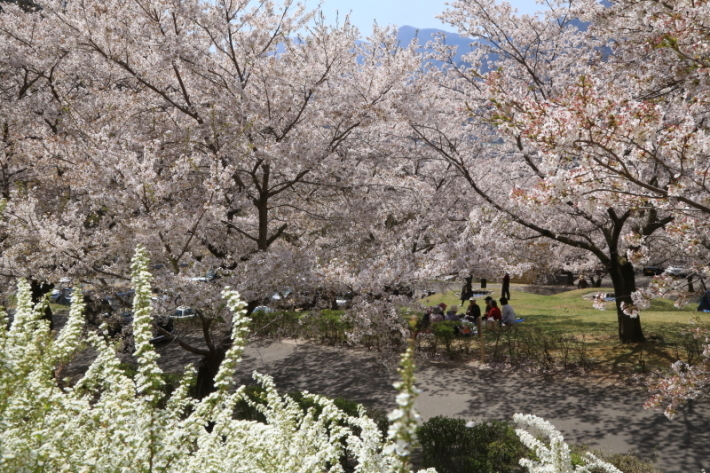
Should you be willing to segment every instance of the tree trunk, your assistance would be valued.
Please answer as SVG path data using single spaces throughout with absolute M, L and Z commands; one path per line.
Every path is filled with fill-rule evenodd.
M 220 347 L 216 347 L 215 351 L 208 356 L 204 356 L 199 365 L 194 393 L 194 397 L 201 400 L 216 390 L 214 383 L 216 375 L 225 356 L 227 348 Z
M 204 355 L 199 364 L 195 388 L 192 395 L 197 399 L 203 399 L 216 390 L 214 384 L 215 378 L 224 359 L 227 351 L 231 346 L 231 332 L 221 343 L 216 343 L 212 345 L 214 349 L 210 350 L 210 355 Z M 260 301 L 249 301 L 246 308 L 246 315 L 250 316 L 254 309 L 260 305 Z M 209 344 L 209 340 L 205 340 Z
M 33 279 L 30 282 L 30 287 L 32 299 L 32 302 L 36 304 L 41 301 L 44 296 L 49 293 L 53 290 L 54 286 L 53 284 L 46 283 L 37 281 Z M 48 304 L 45 310 L 42 318 L 48 321 L 50 330 L 54 330 L 53 318 L 53 314 L 51 309 Z
M 623 302 L 628 305 L 633 303 L 631 295 L 636 289 L 635 284 L 635 277 L 633 265 L 624 258 L 620 260 L 618 257 L 612 257 L 611 262 L 610 275 L 612 280 L 615 296 L 617 312 L 619 338 L 622 343 L 640 343 L 645 341 L 641 325 L 640 316 L 632 317 L 624 313 L 620 306 Z
M 259 199 L 257 202 L 257 206 L 259 215 L 257 244 L 260 251 L 267 251 L 269 246 L 268 239 L 268 208 L 269 190 L 270 166 L 266 164 L 262 166 L 263 174 Z

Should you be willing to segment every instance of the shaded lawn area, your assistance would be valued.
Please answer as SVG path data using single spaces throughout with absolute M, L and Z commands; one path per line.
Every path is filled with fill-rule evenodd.
M 594 309 L 591 301 L 581 298 L 587 294 L 599 292 L 596 288 L 575 290 L 554 295 L 540 295 L 514 291 L 514 285 L 511 289 L 511 304 L 519 318 L 524 318 L 525 322 L 519 325 L 521 330 L 538 329 L 549 335 L 572 337 L 589 344 L 590 353 L 601 365 L 611 368 L 629 364 L 646 369 L 665 368 L 678 359 L 686 361 L 698 356 L 700 345 L 689 335 L 689 331 L 698 326 L 710 327 L 710 313 L 694 313 L 697 304 L 690 304 L 682 309 L 676 309 L 673 301 L 666 299 L 654 300 L 649 309 L 641 312 L 641 322 L 644 333 L 649 342 L 637 345 L 624 345 L 619 342 L 617 317 L 614 302 L 608 302 L 604 311 Z M 426 305 L 433 305 L 444 301 L 447 305 L 460 304 L 458 292 L 436 294 L 421 301 Z M 495 291 L 492 295 L 497 301 L 500 297 L 500 291 Z M 484 307 L 483 301 L 479 300 L 479 306 Z M 459 313 L 465 311 L 460 308 Z

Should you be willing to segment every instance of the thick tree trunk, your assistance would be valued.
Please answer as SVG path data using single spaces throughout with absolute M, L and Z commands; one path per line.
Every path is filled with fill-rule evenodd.
M 215 351 L 208 356 L 204 356 L 199 365 L 194 393 L 194 397 L 198 399 L 202 399 L 206 397 L 210 394 L 215 391 L 215 387 L 214 383 L 216 375 L 225 356 L 226 350 L 221 347 L 217 347 Z
M 227 351 L 231 345 L 231 334 L 219 344 L 212 344 L 213 348 L 208 355 L 204 355 L 199 365 L 197 374 L 196 385 L 193 392 L 193 397 L 201 400 L 216 390 L 214 384 L 215 378 L 224 359 Z M 254 309 L 260 305 L 260 301 L 249 301 L 246 308 L 246 315 L 250 316 Z M 210 346 L 209 340 L 206 340 Z
M 259 214 L 258 239 L 257 244 L 260 251 L 267 251 L 269 246 L 268 237 L 268 209 L 269 189 L 270 167 L 268 164 L 262 165 L 263 174 L 259 199 L 257 202 L 257 206 Z
M 635 283 L 635 277 L 633 265 L 625 259 L 620 259 L 617 257 L 612 257 L 611 261 L 610 274 L 613 284 L 616 302 L 619 338 L 622 343 L 640 343 L 645 341 L 641 325 L 640 316 L 632 317 L 624 313 L 621 307 L 622 303 L 628 304 L 632 304 L 631 294 L 636 290 Z
M 54 285 L 34 280 L 30 280 L 30 286 L 31 294 L 33 303 L 38 303 L 45 295 L 53 290 Z M 44 313 L 43 319 L 49 322 L 50 331 L 54 329 L 53 320 L 53 314 L 51 308 L 47 306 Z

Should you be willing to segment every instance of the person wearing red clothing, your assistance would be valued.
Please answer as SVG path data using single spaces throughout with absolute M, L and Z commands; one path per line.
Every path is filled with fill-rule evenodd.
M 498 322 L 500 323 L 502 319 L 502 314 L 500 308 L 498 308 L 497 303 L 495 300 L 491 300 L 490 303 L 491 306 L 489 311 L 488 314 L 489 319 L 492 318 Z
M 491 306 L 490 302 L 494 299 L 492 297 L 488 296 L 484 299 L 486 305 L 484 315 L 484 320 L 487 320 L 489 316 L 490 308 L 491 310 Z

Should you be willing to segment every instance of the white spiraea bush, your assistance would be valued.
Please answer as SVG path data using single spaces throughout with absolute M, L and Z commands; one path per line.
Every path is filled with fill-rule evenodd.
M 539 417 L 532 415 L 515 414 L 514 421 L 533 429 L 538 436 L 522 429 L 516 429 L 516 433 L 524 445 L 534 451 L 537 460 L 522 458 L 519 463 L 528 469 L 530 473 L 590 473 L 594 472 L 615 473 L 623 473 L 618 469 L 610 464 L 599 459 L 591 453 L 587 453 L 583 459 L 586 465 L 573 465 L 570 450 L 562 435 L 556 430 L 552 424 Z M 540 435 L 549 438 L 549 445 L 541 440 Z
M 230 390 L 234 371 L 245 345 L 246 317 L 238 294 L 226 288 L 223 294 L 232 313 L 233 343 L 216 378 L 217 391 L 201 401 L 189 398 L 188 387 L 193 371 L 188 368 L 186 377 L 164 406 L 159 406 L 163 381 L 155 352 L 150 345 L 150 276 L 145 251 L 139 248 L 133 262 L 135 355 L 138 362 L 137 374 L 132 380 L 120 368 L 113 346 L 94 334 L 88 334 L 88 343 L 98 351 L 98 357 L 80 381 L 70 388 L 55 380 L 55 370 L 82 347 L 83 305 L 78 293 L 74 298 L 67 324 L 55 338 L 41 316 L 45 302 L 33 308 L 28 284 L 22 280 L 18 285 L 16 314 L 9 329 L 0 331 L 0 472 L 199 472 L 342 472 L 338 459 L 346 453 L 358 462 L 357 472 L 409 471 L 406 455 L 386 448 L 386 443 L 400 445 L 397 429 L 390 433 L 391 439 L 383 442 L 375 423 L 364 415 L 350 417 L 336 408 L 332 401 L 316 395 L 308 396 L 323 409 L 318 416 L 313 409 L 305 413 L 290 397 L 279 397 L 269 376 L 255 376 L 266 390 L 266 405 L 260 407 L 267 423 L 232 419 L 236 402 L 245 398 L 243 388 Z M 7 327 L 7 317 L 3 311 L 0 326 Z

